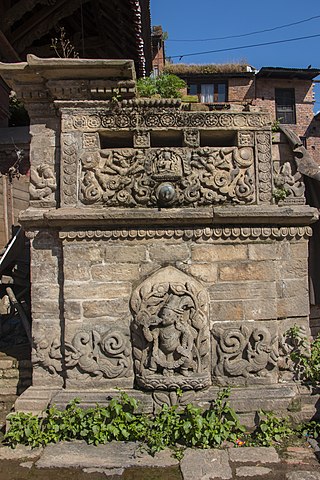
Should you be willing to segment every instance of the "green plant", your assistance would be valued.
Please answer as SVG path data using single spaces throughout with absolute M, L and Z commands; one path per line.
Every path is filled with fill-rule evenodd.
M 271 126 L 271 129 L 273 133 L 276 133 L 280 131 L 281 119 L 282 118 L 274 120 Z
M 180 98 L 181 94 L 180 90 L 186 86 L 186 82 L 175 75 L 171 74 L 162 74 L 158 76 L 142 78 L 137 81 L 137 88 L 139 96 L 149 98 L 158 95 L 162 98 Z
M 277 188 L 273 190 L 273 197 L 277 203 L 280 201 L 285 200 L 285 198 L 289 195 L 289 191 L 287 189 L 283 188 Z
M 271 446 L 275 443 L 279 443 L 293 435 L 294 431 L 287 418 L 279 418 L 272 412 L 267 412 L 262 410 L 259 412 L 260 420 L 258 426 L 252 435 L 250 443 L 257 446 Z
M 147 97 L 149 98 L 157 94 L 157 90 L 154 78 L 152 77 L 144 77 L 146 78 L 142 78 L 138 79 L 137 84 L 137 88 L 139 96 L 143 97 Z
M 301 328 L 295 325 L 286 332 L 287 339 L 292 349 L 290 357 L 294 363 L 296 376 L 300 379 L 314 387 L 319 386 L 320 382 L 320 334 L 312 341 L 308 340 Z
M 246 433 L 235 412 L 229 404 L 230 389 L 222 389 L 208 410 L 204 411 L 191 404 L 181 407 L 177 405 L 169 406 L 164 404 L 155 416 L 148 415 L 136 412 L 138 405 L 135 399 L 122 392 L 116 397 L 112 398 L 107 406 L 96 405 L 95 407 L 84 409 L 80 407 L 78 399 L 72 400 L 62 412 L 54 406 L 50 407 L 40 416 L 23 413 L 14 413 L 9 416 L 10 427 L 5 436 L 5 442 L 12 446 L 19 444 L 29 445 L 33 447 L 61 441 L 82 440 L 94 445 L 102 444 L 113 440 L 122 441 L 138 441 L 143 443 L 151 454 L 158 452 L 166 447 L 172 448 L 174 457 L 181 459 L 186 447 L 196 447 L 201 448 L 220 447 L 228 441 L 238 446 L 247 445 L 260 445 L 267 446 L 280 443 L 292 435 L 318 437 L 320 432 L 320 423 L 313 421 L 293 428 L 287 419 L 277 418 L 274 413 L 261 411 L 259 425 L 252 434 Z M 178 397 L 182 393 L 177 391 Z
M 69 403 L 64 411 L 60 411 L 54 406 L 47 409 L 41 417 L 21 413 L 10 414 L 10 428 L 5 436 L 5 441 L 12 445 L 22 443 L 33 447 L 63 440 L 82 439 L 91 444 L 105 443 L 112 440 L 141 441 L 145 443 L 152 454 L 166 447 L 176 448 L 176 455 L 182 455 L 183 448 L 195 446 L 205 448 L 211 446 L 219 446 L 225 441 L 236 442 L 237 436 L 244 431 L 228 401 L 229 389 L 220 391 L 217 398 L 206 412 L 190 404 L 181 409 L 178 405 L 169 406 L 164 404 L 158 414 L 153 417 L 148 415 L 135 413 L 137 402 L 125 393 L 121 393 L 119 398 L 113 398 L 106 407 L 97 405 L 87 410 L 80 408 L 77 398 Z M 177 391 L 177 396 L 181 396 L 182 392 Z

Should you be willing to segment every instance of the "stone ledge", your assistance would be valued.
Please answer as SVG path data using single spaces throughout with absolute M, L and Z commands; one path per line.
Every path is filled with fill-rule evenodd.
M 21 214 L 19 220 L 25 228 L 36 227 L 68 227 L 85 226 L 123 227 L 152 226 L 174 226 L 223 225 L 298 225 L 308 225 L 318 220 L 319 216 L 317 209 L 305 205 L 289 206 L 263 205 L 256 205 L 252 206 L 237 206 L 163 209 L 147 208 L 126 209 L 110 208 L 70 207 L 54 209 L 43 209 L 29 208 Z

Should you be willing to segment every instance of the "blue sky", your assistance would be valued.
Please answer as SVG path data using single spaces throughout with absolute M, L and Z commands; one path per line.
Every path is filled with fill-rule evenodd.
M 151 17 L 152 25 L 162 25 L 164 31 L 168 32 L 168 40 L 166 44 L 166 55 L 170 57 L 179 56 L 172 59 L 175 63 L 215 63 L 236 62 L 240 60 L 244 60 L 257 69 L 267 66 L 307 68 L 310 64 L 314 68 L 320 69 L 320 0 L 308 0 L 304 2 L 296 0 L 269 0 L 265 2 L 257 0 L 231 0 L 227 1 L 207 0 L 151 0 Z M 225 49 L 263 43 L 273 42 L 313 35 L 319 35 L 313 38 L 263 46 L 188 56 L 187 54 L 213 50 Z M 275 29 L 271 31 L 239 37 L 215 40 L 195 41 L 220 37 L 242 35 L 267 29 Z M 315 111 L 320 111 L 320 83 L 315 86 L 316 102 Z M 297 22 L 302 22 L 295 25 L 282 28 L 274 28 Z

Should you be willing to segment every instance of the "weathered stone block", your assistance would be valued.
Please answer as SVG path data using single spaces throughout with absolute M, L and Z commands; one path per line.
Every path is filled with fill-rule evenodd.
M 64 264 L 63 272 L 64 274 L 64 278 L 67 282 L 69 280 L 72 281 L 83 281 L 90 280 L 90 262 L 80 262 L 76 257 L 72 258 L 69 257 L 68 260 Z
M 310 307 L 309 302 L 307 297 L 300 296 L 298 297 L 289 297 L 278 299 L 277 306 L 277 314 L 278 318 L 293 317 L 297 317 L 308 316 L 310 311 Z
M 59 300 L 60 286 L 56 284 L 44 283 L 40 283 L 32 286 L 32 292 L 35 299 L 39 302 L 46 299 L 51 300 Z
M 247 281 L 244 282 L 217 283 L 208 287 L 209 296 L 211 300 L 224 300 L 227 298 L 232 298 L 236 300 L 249 299 L 257 299 L 276 298 L 277 293 L 276 288 L 276 282 L 251 282 Z
M 79 262 L 83 262 L 98 263 L 102 262 L 104 258 L 105 248 L 104 243 L 97 243 L 89 242 L 84 245 L 72 244 L 65 244 L 63 248 L 64 250 L 64 254 L 66 259 L 70 259 L 70 263 L 74 258 Z
M 308 266 L 306 258 L 299 258 L 297 259 L 293 258 L 286 261 L 277 262 L 278 279 L 284 279 L 297 278 L 306 277 L 308 274 Z
M 80 321 L 82 317 L 82 309 L 80 301 L 67 301 L 67 299 L 64 303 L 64 313 L 66 322 L 68 321 L 72 321 L 77 320 L 75 321 Z
M 211 322 L 222 321 L 240 321 L 244 319 L 244 309 L 242 301 L 234 301 L 224 300 L 226 301 L 211 302 L 210 307 L 210 318 Z
M 213 262 L 227 261 L 246 260 L 248 257 L 247 245 L 243 245 L 239 244 L 235 245 L 229 244 L 222 245 L 193 245 L 191 248 L 191 252 L 192 260 L 198 262 L 208 263 Z
M 130 293 L 131 288 L 129 283 L 123 282 L 104 282 L 102 283 L 98 282 L 92 283 L 94 282 L 75 282 L 73 283 L 69 282 L 65 284 L 64 290 L 65 298 L 68 300 L 72 300 L 79 299 L 77 300 L 104 299 L 106 301 L 110 299 L 121 298 L 127 298 Z
M 58 282 L 58 268 L 57 264 L 49 263 L 36 263 L 32 262 L 31 277 L 32 284 L 44 283 L 55 284 Z
M 160 244 L 155 244 L 151 245 L 148 249 L 150 260 L 156 262 L 163 264 L 168 262 L 187 261 L 190 257 L 190 252 L 189 248 L 187 244 L 179 245 L 158 243 Z
M 209 263 L 207 264 L 197 264 L 195 263 L 191 265 L 186 267 L 185 270 L 187 272 L 194 277 L 202 281 L 209 283 L 214 283 L 217 281 L 218 275 L 218 269 L 216 264 Z
M 93 265 L 91 268 L 91 272 L 92 280 L 97 282 L 104 281 L 131 281 L 139 278 L 139 267 L 137 264 L 119 263 L 110 263 L 103 265 Z
M 265 299 L 261 298 L 257 298 L 254 300 L 246 300 L 243 302 L 244 314 L 244 320 L 269 320 L 277 318 L 277 303 L 275 298 L 269 298 Z
M 105 251 L 104 255 L 106 262 L 113 262 L 118 261 L 122 263 L 137 263 L 142 262 L 146 260 L 146 245 L 119 245 L 109 244 L 105 247 Z
M 35 300 L 32 303 L 32 313 L 37 317 L 38 314 L 42 314 L 43 313 L 48 315 L 50 314 L 58 317 L 59 319 L 60 311 L 59 304 L 58 300 L 48 300 L 44 298 L 43 299 Z
M 112 316 L 117 317 L 130 314 L 128 300 L 125 298 L 117 298 L 113 299 L 106 300 L 88 301 L 83 301 L 83 313 L 84 317 L 89 318 L 94 318 L 106 316 Z
M 229 264 L 223 263 L 219 264 L 219 279 L 222 281 L 266 281 L 266 282 L 275 280 L 275 267 L 273 261 L 247 262 L 242 262 L 240 261 L 234 264 Z
M 263 260 L 274 260 L 284 258 L 290 258 L 290 244 L 287 242 L 280 242 L 276 241 L 271 243 L 248 244 L 248 251 L 249 259 L 258 261 Z

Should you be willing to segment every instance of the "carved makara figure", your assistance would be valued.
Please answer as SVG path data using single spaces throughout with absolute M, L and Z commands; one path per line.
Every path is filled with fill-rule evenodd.
M 287 196 L 292 197 L 303 197 L 304 193 L 305 187 L 303 182 L 301 173 L 297 171 L 294 174 L 292 171 L 292 167 L 290 162 L 285 162 L 280 168 L 278 173 L 277 171 L 274 176 L 274 181 L 275 187 L 279 189 L 283 189 L 287 192 Z
M 133 348 L 137 382 L 141 386 L 150 389 L 171 389 L 179 386 L 185 389 L 199 389 L 209 384 L 209 373 L 208 369 L 209 355 L 209 337 L 208 322 L 206 314 L 207 303 L 206 294 L 198 283 L 186 275 L 171 267 L 167 267 L 145 281 L 134 293 L 131 300 L 131 304 L 134 314 L 132 329 Z
M 38 166 L 31 168 L 31 177 L 29 191 L 30 189 L 30 200 L 49 200 L 53 199 L 53 194 L 57 187 L 55 176 L 50 166 L 46 164 L 42 164 Z
M 216 348 L 217 355 L 215 373 L 219 377 L 241 377 L 259 376 L 263 377 L 268 375 L 270 370 L 276 366 L 279 358 L 278 343 L 278 337 L 276 333 L 272 333 L 266 328 L 260 326 L 254 328 L 243 325 L 239 328 L 233 327 L 225 328 L 218 328 L 213 332 L 217 343 Z

